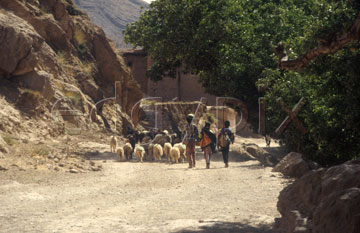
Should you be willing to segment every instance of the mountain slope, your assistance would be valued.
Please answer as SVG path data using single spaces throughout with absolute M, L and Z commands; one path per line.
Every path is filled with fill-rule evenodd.
M 28 142 L 30 138 L 56 137 L 63 134 L 65 129 L 76 128 L 87 131 L 91 129 L 100 130 L 106 128 L 110 129 L 120 135 L 127 131 L 127 126 L 132 124 L 129 115 L 134 105 L 143 97 L 138 84 L 132 77 L 122 58 L 118 56 L 106 37 L 102 29 L 92 24 L 87 15 L 75 8 L 69 0 L 42 0 L 38 1 L 20 0 L 0 0 L 0 106 L 0 135 L 9 134 L 15 137 L 24 137 Z M 108 98 L 113 100 L 105 103 Z
M 122 32 L 125 28 L 127 24 L 136 21 L 139 17 L 142 11 L 148 8 L 148 3 L 141 0 L 74 0 L 74 3 L 80 8 L 87 12 L 92 21 L 103 29 L 108 37 L 112 39 L 118 48 L 126 48 L 131 46 L 126 44 L 123 40 L 123 36 Z M 140 9 L 143 7 L 145 9 Z

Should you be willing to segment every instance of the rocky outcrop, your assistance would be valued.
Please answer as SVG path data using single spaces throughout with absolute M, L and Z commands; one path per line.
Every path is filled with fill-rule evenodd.
M 51 79 L 53 78 L 51 73 L 50 74 L 45 71 L 41 70 L 39 71 L 33 71 L 20 76 L 16 76 L 15 78 L 19 81 L 21 87 L 24 88 L 39 92 L 43 97 L 49 100 L 50 100 L 54 97 L 55 93 L 55 87 L 52 86 Z
M 108 118 L 128 119 L 133 106 L 142 96 L 139 86 L 130 74 L 121 57 L 117 56 L 112 45 L 101 29 L 92 24 L 86 14 L 77 9 L 71 0 L 0 0 L 0 96 L 7 97 L 1 100 L 5 105 L 7 110 L 0 117 L 5 116 L 11 112 L 15 114 L 0 123 L 0 130 L 11 133 L 25 131 L 27 121 L 33 117 L 45 122 L 43 130 L 50 130 L 49 134 L 54 135 L 53 127 L 62 129 L 65 122 L 84 129 L 95 128 L 106 126 L 105 122 L 100 122 L 99 119 L 107 120 L 100 116 L 104 105 L 111 104 L 105 99 L 115 99 L 120 108 Z M 111 128 L 121 134 L 124 129 Z
M 276 165 L 272 171 L 275 172 L 279 172 L 283 174 L 285 176 L 296 178 L 298 178 L 302 176 L 309 171 L 315 169 L 319 168 L 319 166 L 314 162 L 308 162 L 304 160 L 302 154 L 294 152 L 292 152 L 288 154 Z
M 237 161 L 243 161 L 252 160 L 256 160 L 256 158 L 251 155 L 251 154 L 247 152 L 245 147 L 243 146 L 245 145 L 234 144 L 230 146 L 230 149 L 229 156 L 237 159 Z
M 33 71 L 39 60 L 38 54 L 44 41 L 30 24 L 10 12 L 6 11 L 0 9 L 0 29 L 1 33 L 0 42 L 0 76 L 7 77 L 24 74 Z
M 244 146 L 247 153 L 248 153 L 255 158 L 261 162 L 264 166 L 268 166 L 273 167 L 279 162 L 277 158 L 268 152 L 257 145 L 255 144 L 249 144 Z
M 285 188 L 280 194 L 277 206 L 281 215 L 281 219 L 276 219 L 276 228 L 281 232 L 291 233 L 295 232 L 318 233 L 355 233 L 359 232 L 360 226 L 360 160 L 345 162 L 344 164 L 325 169 L 324 168 L 310 171 Z

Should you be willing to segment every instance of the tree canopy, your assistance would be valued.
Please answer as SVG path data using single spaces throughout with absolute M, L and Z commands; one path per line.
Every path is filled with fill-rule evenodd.
M 165 76 L 174 76 L 176 68 L 182 65 L 186 67 L 187 71 L 197 74 L 206 91 L 212 94 L 220 96 L 232 96 L 243 100 L 256 102 L 257 92 L 255 82 L 265 67 L 276 67 L 276 61 L 272 56 L 274 48 L 281 39 L 292 37 L 300 33 L 294 28 L 304 28 L 306 20 L 302 20 L 305 13 L 301 8 L 297 8 L 292 4 L 287 4 L 292 1 L 265 1 L 255 0 L 251 1 L 229 0 L 157 0 L 150 4 L 150 9 L 144 13 L 137 22 L 128 25 L 125 34 L 126 41 L 131 43 L 135 46 L 141 46 L 153 58 L 155 63 L 148 72 L 149 77 L 156 81 Z
M 263 94 L 258 92 L 257 85 L 266 88 L 265 97 L 267 105 L 267 131 L 282 139 L 289 149 L 303 152 L 309 157 L 323 164 L 332 164 L 360 156 L 360 141 L 359 128 L 360 96 L 357 91 L 359 87 L 359 60 L 360 4 L 356 1 L 310 0 L 251 0 L 156 0 L 150 4 L 150 9 L 144 12 L 138 21 L 128 25 L 125 31 L 126 41 L 136 46 L 141 46 L 154 60 L 154 64 L 148 72 L 148 76 L 154 80 L 159 80 L 165 76 L 174 76 L 177 67 L 184 66 L 188 72 L 196 73 L 208 93 L 220 96 L 231 96 L 245 101 L 251 105 L 257 103 L 257 98 Z M 308 102 L 297 116 L 308 130 L 304 136 L 291 124 L 282 136 L 273 133 L 286 114 L 275 100 L 281 96 L 288 106 L 292 106 L 303 96 Z

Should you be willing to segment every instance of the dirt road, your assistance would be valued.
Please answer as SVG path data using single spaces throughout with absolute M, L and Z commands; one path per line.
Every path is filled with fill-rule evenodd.
M 23 171 L 11 170 L 4 172 L 0 172 L 0 232 L 157 232 L 211 232 L 270 233 L 274 218 L 280 216 L 276 209 L 277 197 L 288 181 L 279 174 L 271 172 L 271 168 L 265 168 L 256 161 L 237 161 L 233 158 L 230 164 L 230 168 L 225 168 L 220 154 L 214 156 L 211 165 L 211 169 L 205 169 L 205 163 L 201 153 L 197 154 L 197 169 L 188 169 L 186 164 L 169 164 L 164 161 L 138 163 L 134 161 L 128 162 L 117 162 L 115 155 L 108 153 L 103 153 L 95 158 L 102 163 L 104 169 L 99 172 L 80 173 L 76 174 L 59 172 L 27 170 Z

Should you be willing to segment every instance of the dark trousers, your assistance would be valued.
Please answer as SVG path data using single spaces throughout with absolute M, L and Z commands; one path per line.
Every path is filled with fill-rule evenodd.
M 226 148 L 222 148 L 222 152 L 224 163 L 227 164 L 228 163 L 229 153 L 229 147 L 224 147 Z

